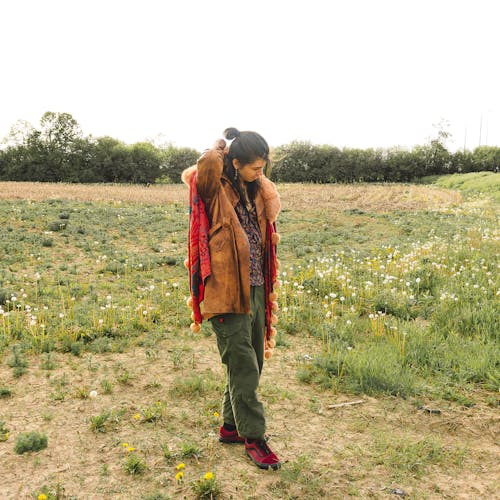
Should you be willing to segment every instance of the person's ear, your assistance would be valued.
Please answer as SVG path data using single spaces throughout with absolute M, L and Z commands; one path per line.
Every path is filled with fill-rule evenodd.
M 241 165 L 238 159 L 234 158 L 232 161 L 233 166 L 236 170 L 237 169 L 241 168 Z

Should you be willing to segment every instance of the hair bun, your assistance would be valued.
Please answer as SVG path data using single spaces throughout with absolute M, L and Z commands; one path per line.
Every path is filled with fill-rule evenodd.
M 240 131 L 237 129 L 233 127 L 231 127 L 224 130 L 223 135 L 227 140 L 232 140 L 240 136 Z

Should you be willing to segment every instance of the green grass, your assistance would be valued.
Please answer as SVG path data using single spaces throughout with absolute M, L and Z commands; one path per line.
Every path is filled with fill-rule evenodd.
M 347 209 L 334 212 L 312 208 L 297 212 L 284 208 L 278 226 L 283 239 L 278 252 L 283 265 L 278 274 L 283 283 L 279 295 L 278 349 L 286 349 L 291 335 L 312 335 L 322 339 L 324 351 L 299 368 L 299 380 L 326 388 L 372 394 L 389 394 L 404 397 L 417 395 L 465 397 L 475 384 L 495 392 L 499 387 L 498 225 L 496 207 L 485 200 L 483 204 L 469 203 L 450 208 L 415 211 L 394 210 L 387 212 Z M 136 345 L 146 347 L 149 359 L 156 358 L 158 341 L 188 326 L 191 320 L 184 302 L 188 294 L 186 274 L 182 263 L 186 254 L 187 208 L 174 203 L 161 206 L 134 204 L 51 200 L 35 203 L 27 201 L 0 201 L 0 212 L 9 222 L 0 228 L 0 250 L 4 256 L 0 276 L 0 355 L 12 352 L 8 362 L 18 377 L 29 369 L 24 353 L 45 353 L 40 365 L 48 371 L 54 367 L 51 351 L 69 352 L 79 357 L 86 353 L 117 353 Z M 184 374 L 194 357 L 187 346 L 175 345 L 171 355 L 171 366 L 182 373 L 169 389 L 170 395 L 187 399 L 210 395 L 222 389 L 208 371 L 205 377 Z M 495 198 L 499 191 L 500 174 L 480 173 L 431 179 L 438 185 L 458 188 L 481 198 L 483 192 Z M 115 371 L 115 382 L 124 388 L 137 382 L 125 366 Z M 64 400 L 65 392 L 61 386 L 52 394 L 55 400 Z
M 189 322 L 179 288 L 173 285 L 184 279 L 184 269 L 186 209 L 178 206 L 155 207 L 132 204 L 128 207 L 112 204 L 50 200 L 34 204 L 28 201 L 14 202 L 0 201 L 0 212 L 13 222 L 0 228 L 0 250 L 3 264 L 0 270 L 0 306 L 9 316 L 3 316 L 0 328 L 0 352 L 15 340 L 38 353 L 54 349 L 81 354 L 82 349 L 102 352 L 119 350 L 123 339 L 131 340 L 147 332 L 164 333 L 164 324 L 170 330 Z M 50 223 L 62 213 L 70 215 L 69 219 L 63 219 L 66 226 L 55 231 Z M 51 245 L 44 244 L 50 236 Z
M 353 221 L 360 214 L 335 214 L 331 220 L 332 231 L 325 231 L 326 216 L 316 213 L 308 228 L 308 243 L 318 242 L 314 252 L 303 252 L 299 239 L 285 237 L 283 246 L 289 257 L 280 273 L 283 285 L 279 300 L 281 307 L 279 329 L 293 335 L 310 334 L 322 339 L 325 352 L 301 364 L 297 375 L 301 381 L 323 388 L 371 394 L 388 394 L 405 397 L 423 395 L 469 402 L 467 395 L 475 384 L 495 392 L 500 385 L 499 303 L 497 210 L 486 201 L 480 208 L 475 203 L 441 210 L 368 214 L 373 221 L 361 226 Z M 485 199 L 477 190 L 494 194 L 499 190 L 499 174 L 466 175 L 461 183 L 477 197 Z M 352 223 L 351 235 L 338 242 L 335 235 L 347 232 L 350 218 Z M 386 227 L 379 231 L 381 219 Z
M 27 380 L 44 381 L 46 396 L 31 418 L 47 426 L 77 411 L 78 453 L 102 449 L 102 463 L 95 463 L 101 481 L 93 493 L 103 496 L 134 494 L 142 498 L 214 495 L 252 497 L 255 489 L 278 498 L 309 498 L 381 495 L 392 481 L 416 496 L 432 496 L 431 482 L 454 476 L 461 467 L 479 483 L 476 466 L 492 467 L 494 456 L 475 456 L 476 445 L 466 453 L 467 438 L 491 424 L 481 416 L 498 405 L 499 374 L 498 211 L 491 197 L 474 192 L 460 205 L 415 211 L 358 209 L 318 210 L 313 205 L 296 213 L 290 208 L 284 210 L 278 227 L 283 239 L 278 251 L 281 262 L 276 356 L 266 367 L 259 393 L 268 411 L 272 447 L 285 460 L 281 471 L 263 477 L 244 456 L 243 451 L 217 445 L 220 400 L 224 386 L 223 366 L 207 362 L 208 356 L 218 356 L 209 325 L 204 323 L 203 338 L 190 333 L 186 272 L 182 264 L 186 253 L 187 209 L 178 205 L 148 206 L 131 203 L 108 203 L 0 201 L 0 216 L 9 221 L 0 228 L 0 308 L 0 357 L 8 375 L 0 394 L 8 408 L 0 423 L 1 449 L 12 450 L 19 421 L 12 421 L 16 404 L 24 404 Z M 368 394 L 364 405 L 329 410 L 330 402 L 358 399 L 354 394 Z M 308 442 L 292 429 L 309 418 L 317 419 Z M 31 458 L 40 469 L 63 449 Z M 296 367 L 300 385 L 275 369 L 286 365 L 289 376 Z M 420 413 L 418 402 L 443 411 L 438 415 Z M 54 491 L 54 485 L 39 480 L 36 493 L 43 491 Z M 178 482 L 176 462 L 186 462 L 185 475 Z M 73 476 L 67 490 L 80 491 L 81 485 Z M 333 445 L 316 455 L 319 440 Z M 54 221 L 64 222 L 67 227 L 49 232 Z M 487 440 L 478 440 L 477 449 L 489 449 Z M 477 419 L 475 428 L 457 428 Z M 135 447 L 120 448 L 123 441 L 134 442 Z M 228 475 L 226 459 L 235 467 Z M 218 476 L 206 479 L 207 470 Z
M 468 194 L 473 194 L 482 193 L 491 196 L 495 201 L 500 202 L 500 173 L 490 172 L 474 172 L 463 174 L 453 174 L 449 175 L 428 177 L 423 179 L 423 183 L 431 183 L 441 187 L 459 190 Z
M 466 453 L 465 449 L 453 448 L 449 449 L 443 446 L 438 438 L 430 437 L 417 441 L 408 436 L 398 437 L 383 433 L 374 436 L 373 443 L 370 449 L 373 465 L 384 465 L 394 480 L 406 479 L 410 476 L 417 478 L 423 477 L 432 465 L 440 464 L 449 468 L 461 466 Z

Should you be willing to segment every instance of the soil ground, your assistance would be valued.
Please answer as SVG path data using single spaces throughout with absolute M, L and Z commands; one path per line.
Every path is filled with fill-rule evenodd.
M 322 347 L 315 338 L 287 338 L 288 346 L 276 349 L 275 356 L 266 363 L 261 383 L 261 396 L 267 409 L 270 443 L 284 463 L 280 472 L 260 471 L 246 457 L 241 446 L 220 444 L 217 440 L 218 419 L 213 416 L 224 377 L 213 337 L 179 334 L 160 341 L 154 355 L 140 346 L 124 353 L 83 355 L 80 359 L 68 354 L 53 355 L 58 367 L 49 371 L 39 368 L 40 358 L 31 358 L 29 372 L 16 380 L 7 364 L 0 365 L 1 385 L 11 388 L 13 396 L 1 400 L 1 413 L 10 431 L 10 440 L 0 444 L 0 462 L 2 466 L 2 498 L 11 499 L 35 498 L 43 486 L 64 491 L 64 498 L 145 498 L 155 492 L 161 492 L 171 498 L 194 498 L 189 483 L 209 470 L 214 473 L 222 488 L 222 498 L 384 498 L 403 493 L 410 498 L 496 498 L 498 493 L 498 410 L 485 404 L 467 408 L 447 403 L 429 403 L 440 415 L 419 410 L 413 402 L 387 397 L 376 398 L 325 391 L 301 384 L 296 378 L 297 367 Z M 453 459 L 430 465 L 420 474 L 418 464 L 410 464 L 407 471 L 395 471 L 384 451 L 374 448 L 374 442 L 397 442 L 415 442 L 438 440 Z M 47 434 L 49 446 L 41 452 L 18 455 L 13 451 L 13 441 L 17 433 L 39 429 Z M 147 473 L 132 477 L 123 470 L 125 442 L 134 447 L 148 465 Z M 171 389 L 183 379 L 195 375 L 216 384 L 200 395 L 188 392 L 174 396 Z M 133 416 L 157 400 L 166 403 L 163 418 L 156 423 L 137 422 Z M 90 419 L 105 409 L 116 413 L 106 432 L 91 432 L 89 425 Z M 98 381 L 112 378 L 125 366 L 130 376 L 127 385 L 116 384 L 111 394 L 103 394 Z M 186 442 L 195 443 L 199 450 L 199 457 L 183 458 L 179 451 Z M 176 464 L 182 460 L 186 465 L 183 485 L 175 482 Z M 81 388 L 98 391 L 97 397 L 82 399 L 77 395 Z M 329 405 L 363 399 L 361 404 L 329 409 Z M 173 460 L 165 460 L 160 445 L 165 443 L 172 450 Z M 57 386 L 66 394 L 63 399 L 57 399 Z

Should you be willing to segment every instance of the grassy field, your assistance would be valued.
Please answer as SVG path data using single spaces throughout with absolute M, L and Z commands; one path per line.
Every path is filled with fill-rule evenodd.
M 500 202 L 500 174 L 492 172 L 476 172 L 472 173 L 447 175 L 443 176 L 433 176 L 424 178 L 423 182 L 430 183 L 442 187 L 453 189 L 458 189 L 467 194 L 472 195 L 484 195 L 492 197 L 496 202 Z
M 260 394 L 266 406 L 272 445 L 285 463 L 281 471 L 269 474 L 255 469 L 239 446 L 223 446 L 217 442 L 218 412 L 225 377 L 212 333 L 205 323 L 199 335 L 190 333 L 186 273 L 187 188 L 180 186 L 88 186 L 0 182 L 0 255 L 0 453 L 2 498 L 162 499 L 171 498 L 271 498 L 382 498 L 403 493 L 411 498 L 493 498 L 498 490 L 499 321 L 498 262 L 498 174 L 478 174 L 432 180 L 438 185 L 279 185 L 283 206 L 279 224 L 281 236 L 278 341 L 274 357 L 265 365 Z

